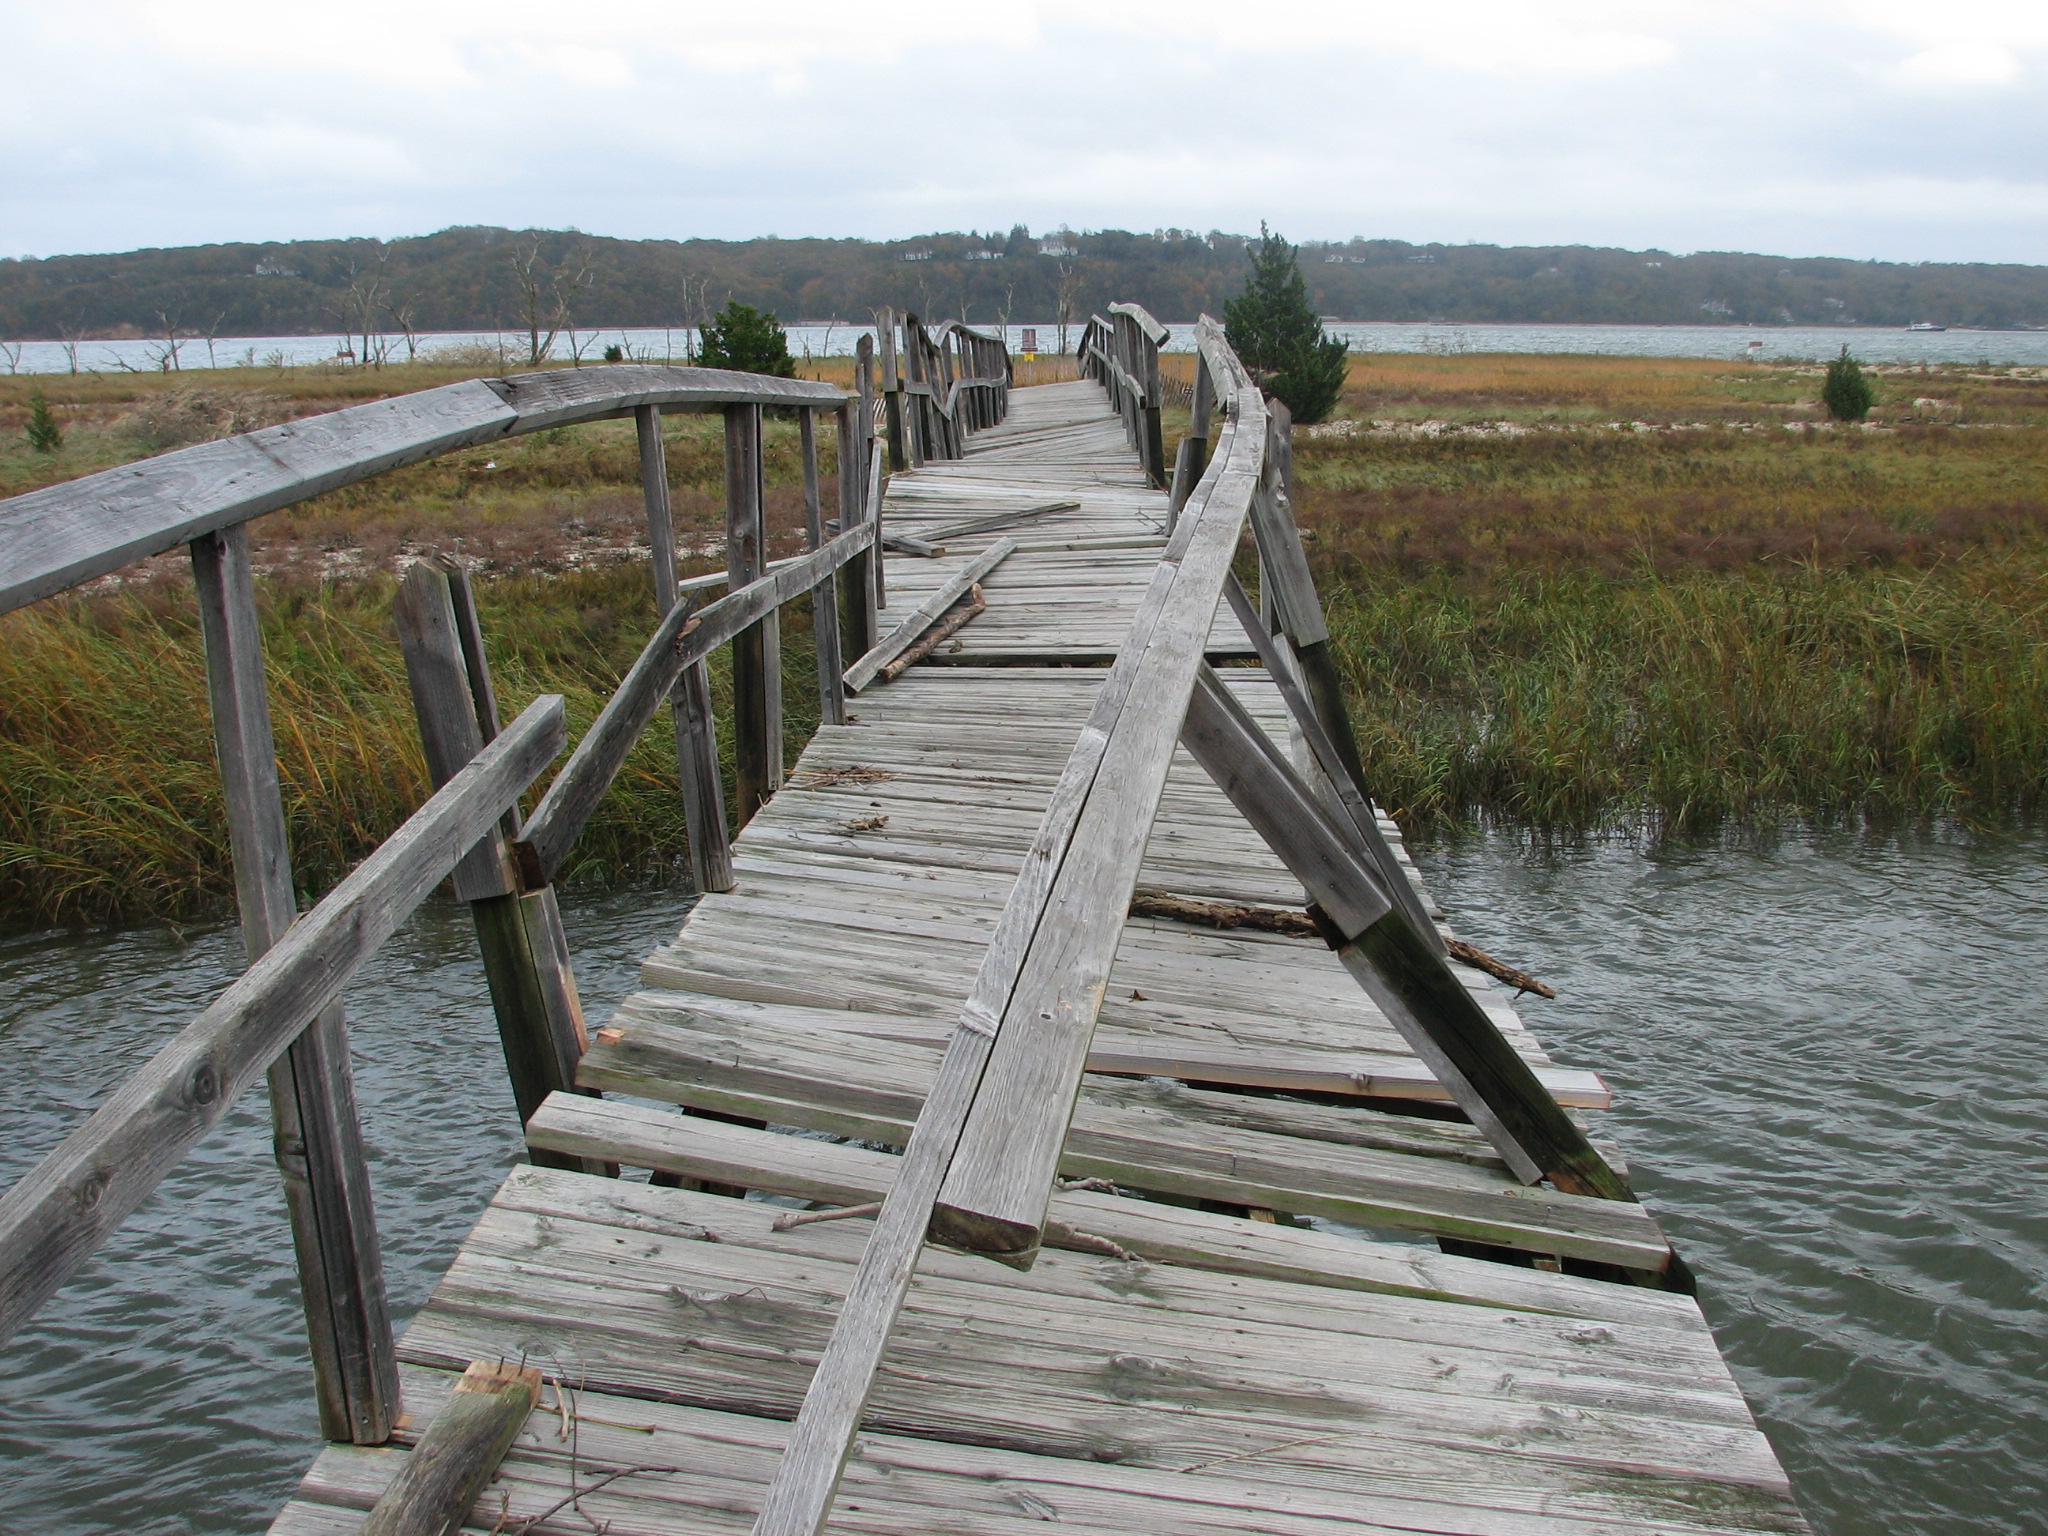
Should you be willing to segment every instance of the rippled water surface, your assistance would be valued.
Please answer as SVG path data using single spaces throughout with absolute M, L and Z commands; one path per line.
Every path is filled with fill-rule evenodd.
M 1818 1529 L 1825 1533 L 2019 1533 L 2048 1529 L 2048 1053 L 2048 845 L 2037 839 L 1972 846 L 1823 837 L 1789 841 L 1767 851 L 1680 851 L 1647 858 L 1630 843 L 1537 854 L 1488 838 L 1422 857 L 1461 930 L 1559 987 L 1557 1002 L 1530 1002 L 1525 1014 L 1558 1056 L 1606 1071 L 1620 1101 L 1611 1121 L 1636 1163 L 1637 1181 L 1702 1279 L 1702 1299 L 1721 1342 Z
M 0 1355 L 0 1536 L 261 1532 L 309 1462 L 318 1437 L 285 1212 L 269 1152 L 267 1102 L 260 1091 L 244 1100 L 74 1282 Z M 346 996 L 393 1309 L 401 1322 L 420 1304 L 521 1147 L 467 912 L 436 902 L 388 944 Z M 239 934 L 230 926 L 178 935 L 163 929 L 0 942 L 0 1092 L 9 1133 L 0 1147 L 0 1182 L 11 1182 L 77 1118 L 231 981 L 240 964 Z M 686 902 L 673 892 L 585 900 L 565 914 L 587 1009 L 599 1019 L 630 988 L 641 957 L 678 927 Z
M 1529 1002 L 1529 1017 L 1562 1058 L 1606 1070 L 1622 1100 L 1613 1118 L 1646 1192 L 1699 1272 L 1717 1332 L 1823 1534 L 2032 1532 L 2048 1499 L 2048 1431 L 2040 1401 L 2048 1364 L 2047 1107 L 2048 841 L 1892 844 L 1819 836 L 1764 849 L 1645 853 L 1625 842 L 1535 853 L 1504 837 L 1421 851 L 1434 884 L 1467 935 L 1560 985 L 1558 1002 Z M 261 1096 L 244 1104 L 0 1360 L 0 1533 L 259 1532 L 311 1457 L 316 1429 Z M 518 1147 L 466 916 L 436 906 L 394 941 L 348 997 L 397 1312 L 415 1309 Z M 0 1083 L 11 1133 L 0 1147 L 0 1180 L 12 1180 L 76 1117 L 224 984 L 237 965 L 236 935 L 222 930 L 22 939 L 0 945 Z M 592 1016 L 628 990 L 637 959 L 680 921 L 682 898 L 640 894 L 579 902 L 566 914 Z

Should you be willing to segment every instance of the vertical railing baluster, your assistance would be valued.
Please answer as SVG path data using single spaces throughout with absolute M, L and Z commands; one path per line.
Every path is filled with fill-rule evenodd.
M 876 314 L 876 330 L 881 352 L 882 385 L 888 446 L 888 469 L 893 473 L 905 469 L 909 462 L 905 439 L 905 423 L 902 396 L 902 380 L 896 342 L 896 325 L 893 308 L 884 307 Z
M 721 781 L 708 665 L 700 662 L 686 669 L 671 693 L 671 710 L 693 877 L 700 891 L 732 890 L 734 877 Z M 659 612 L 665 615 L 679 599 L 672 506 L 659 406 L 636 407 L 643 499 L 648 523 L 653 581 Z
M 451 874 L 453 893 L 470 907 L 516 1106 L 522 1125 L 554 1091 L 575 1091 L 575 1069 L 588 1041 L 554 888 L 525 889 L 512 861 L 511 844 L 521 830 L 515 808 L 496 831 L 467 853 Z M 497 736 L 499 724 L 468 574 L 463 568 L 421 561 L 410 567 L 399 585 L 394 615 L 431 782 L 439 789 Z M 535 1150 L 532 1160 L 547 1166 L 594 1172 L 608 1171 L 602 1163 Z
M 881 493 L 872 489 L 878 481 L 882 463 L 877 453 L 874 420 L 875 374 L 874 348 L 869 338 L 863 337 L 856 348 L 860 456 L 858 482 L 854 487 L 852 504 L 875 525 L 875 536 L 867 568 L 870 576 L 867 603 L 871 622 L 886 605 L 886 576 L 881 545 L 883 510 Z M 859 622 L 850 622 L 849 631 L 856 636 L 859 655 L 879 641 L 879 635 Z M 842 489 L 841 508 L 848 506 L 847 493 Z M 894 464 L 895 448 L 890 447 L 890 463 Z
M 874 567 L 880 564 L 880 549 L 872 543 L 849 563 L 842 590 L 842 634 L 848 638 L 856 655 L 864 654 L 878 642 L 877 606 L 874 593 Z M 842 531 L 855 527 L 866 513 L 863 501 L 867 477 L 863 464 L 862 434 L 857 425 L 855 412 L 865 417 L 871 408 L 867 396 L 838 407 L 839 437 L 839 521 Z
M 822 724 L 837 725 L 845 724 L 845 697 L 840 634 L 837 574 L 831 573 L 809 594 L 816 652 Z M 806 406 L 800 413 L 800 439 L 808 548 L 815 550 L 825 541 L 814 410 Z
M 346 1022 L 338 998 L 330 1002 L 268 1073 L 276 1159 L 282 1175 L 301 1284 L 322 1432 L 328 1439 L 368 1445 L 386 1442 L 401 1408 L 398 1376 L 373 1205 L 353 1089 Z M 296 920 L 297 907 L 268 701 L 246 527 L 237 525 L 193 541 L 190 547 L 204 644 L 217 754 L 223 784 L 245 954 L 253 964 Z
M 772 612 L 734 638 L 732 653 L 735 759 L 735 821 L 742 827 L 782 784 L 783 760 L 779 616 Z M 726 546 L 729 588 L 736 591 L 765 573 L 765 509 L 762 408 L 754 403 L 725 406 Z

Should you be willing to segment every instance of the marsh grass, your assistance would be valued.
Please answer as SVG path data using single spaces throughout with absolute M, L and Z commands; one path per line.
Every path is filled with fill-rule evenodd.
M 412 466 L 265 517 L 251 525 L 272 708 L 296 871 L 306 896 L 322 893 L 420 804 L 428 788 L 390 612 L 396 572 L 410 556 L 450 549 L 472 560 L 499 695 L 508 717 L 542 691 L 566 694 L 573 740 L 600 709 L 654 624 L 634 433 L 629 421 L 542 432 Z M 205 695 L 204 663 L 186 560 L 175 552 L 0 619 L 0 925 L 14 928 L 219 914 L 232 909 L 232 881 Z M 101 414 L 63 454 L 57 478 L 140 456 L 166 423 L 216 436 L 256 409 L 278 420 L 344 403 L 327 385 L 360 385 L 360 375 L 315 376 L 310 397 L 271 377 L 192 379 L 82 382 Z M 648 733 L 580 842 L 565 878 L 606 884 L 676 876 L 686 847 L 670 732 L 659 723 Z M 723 567 L 722 448 L 716 419 L 679 416 L 666 424 L 684 573 Z M 801 548 L 800 462 L 794 422 L 770 422 L 767 461 L 771 557 Z M 791 759 L 816 726 L 817 708 L 807 609 L 784 609 L 785 707 Z M 721 656 L 712 665 L 715 705 L 730 720 L 730 682 Z M 425 387 L 409 370 L 387 369 L 389 388 Z M 830 430 L 820 442 L 824 465 L 835 462 Z M 729 802 L 733 764 L 723 742 Z
M 2048 387 L 2018 374 L 1955 369 L 1889 379 L 1871 430 L 1813 426 L 1819 370 L 1601 358 L 1373 358 L 1356 359 L 1339 418 L 1356 429 L 1299 440 L 1299 508 L 1379 798 L 1419 830 L 1482 819 L 1555 832 L 1622 825 L 1680 834 L 1794 818 L 2000 822 L 2039 814 L 2048 788 L 2048 497 L 2041 470 Z M 566 694 L 574 733 L 592 719 L 653 625 L 631 425 L 605 422 L 497 443 L 391 473 L 253 523 L 272 703 L 298 875 L 308 897 L 327 888 L 419 804 L 427 787 L 390 614 L 395 572 L 408 556 L 448 548 L 471 558 L 500 694 L 508 715 L 545 690 Z M 14 927 L 218 915 L 233 907 L 190 578 L 174 554 L 0 619 L 0 925 Z M 58 455 L 0 449 L 0 487 L 9 493 L 142 455 L 146 411 L 215 432 L 242 410 L 286 417 L 446 380 L 423 368 L 381 372 L 235 370 L 207 378 L 44 380 L 67 431 Z M 583 838 L 566 878 L 604 884 L 677 877 L 685 845 L 669 731 L 656 723 Z M 681 417 L 666 426 L 686 570 L 722 565 L 722 457 L 715 420 Z M 769 423 L 771 554 L 800 547 L 799 467 L 793 423 Z M 808 618 L 801 603 L 785 611 L 785 695 L 791 759 L 817 721 Z M 1951 425 L 1904 420 L 1898 401 L 1937 398 Z M 0 379 L 0 414 L 26 411 L 26 383 Z M 195 388 L 250 396 L 195 406 L 169 397 Z M 731 719 L 722 657 L 713 675 L 720 718 Z
M 1802 425 L 1820 370 L 1606 359 L 1371 359 L 1354 368 L 1347 418 L 1383 421 L 1398 411 L 1487 428 L 1427 435 L 1390 428 L 1300 441 L 1298 505 L 1379 796 L 1412 824 L 1489 820 L 1561 832 L 1620 825 L 1664 835 L 1812 820 L 2008 822 L 2040 813 L 2048 783 L 2048 493 L 2042 466 L 2048 400 L 2033 380 L 1977 370 L 1918 371 L 1898 389 L 1955 403 L 1965 423 L 1836 429 Z

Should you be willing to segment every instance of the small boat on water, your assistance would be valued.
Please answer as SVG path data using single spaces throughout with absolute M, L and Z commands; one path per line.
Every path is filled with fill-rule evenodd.
M 1910 332 L 1945 332 L 1949 327 L 1931 322 L 1923 321 L 1909 324 L 1905 329 Z

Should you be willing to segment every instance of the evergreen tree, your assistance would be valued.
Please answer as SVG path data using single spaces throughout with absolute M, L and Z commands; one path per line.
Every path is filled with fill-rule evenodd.
M 1875 390 L 1845 344 L 1839 356 L 1828 364 L 1821 391 L 1822 402 L 1835 419 L 1843 421 L 1859 421 L 1867 416 L 1875 402 Z
M 1268 393 L 1286 403 L 1296 422 L 1311 423 L 1323 420 L 1336 405 L 1346 379 L 1347 347 L 1342 338 L 1326 336 L 1309 298 L 1294 248 L 1262 223 L 1260 243 L 1249 251 L 1252 267 L 1241 295 L 1225 304 L 1226 333 L 1232 347 Z
M 704 327 L 698 361 L 701 366 L 788 378 L 795 376 L 795 364 L 788 348 L 786 336 L 776 316 L 733 300 Z
M 30 447 L 36 452 L 50 454 L 57 452 L 62 447 L 63 435 L 47 400 L 38 390 L 30 399 L 26 432 Z

